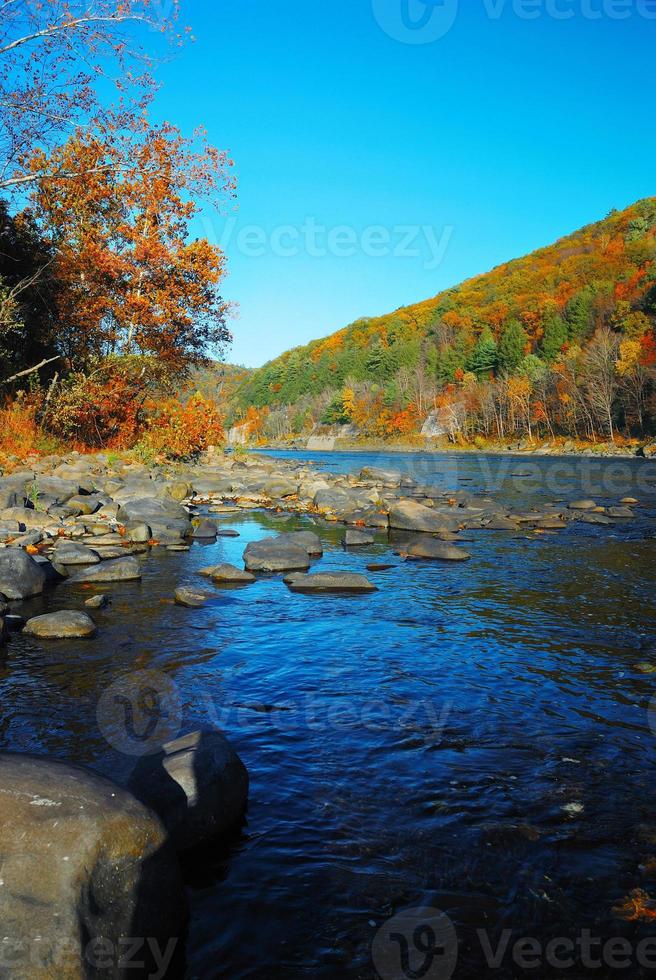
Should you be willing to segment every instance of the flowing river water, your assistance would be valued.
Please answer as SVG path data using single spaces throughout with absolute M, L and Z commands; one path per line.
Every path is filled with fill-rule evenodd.
M 605 506 L 635 496 L 637 518 L 608 528 L 574 522 L 558 533 L 468 531 L 471 562 L 454 564 L 404 562 L 393 553 L 394 541 L 380 533 L 374 546 L 345 552 L 342 526 L 320 521 L 318 529 L 327 549 L 319 567 L 363 571 L 368 563 L 392 562 L 394 569 L 368 574 L 380 591 L 351 598 L 291 594 L 277 575 L 242 590 L 222 591 L 202 610 L 185 610 L 170 603 L 176 585 L 199 582 L 197 568 L 225 561 L 240 564 L 245 543 L 283 530 L 316 527 L 312 519 L 257 511 L 226 515 L 220 522 L 241 535 L 146 559 L 142 582 L 111 585 L 111 607 L 93 614 L 100 628 L 95 640 L 48 644 L 16 634 L 0 661 L 1 747 L 91 765 L 113 777 L 126 774 L 134 761 L 112 746 L 97 719 L 98 702 L 115 680 L 140 670 L 163 671 L 174 684 L 180 728 L 217 724 L 232 740 L 252 775 L 246 823 L 233 839 L 189 859 L 186 869 L 192 915 L 188 946 L 188 978 L 294 978 L 511 977 L 653 976 L 656 927 L 647 914 L 635 923 L 613 911 L 637 888 L 656 897 L 656 712 L 649 709 L 656 690 L 656 632 L 656 464 L 638 460 L 530 459 L 507 457 L 279 453 L 286 458 L 313 458 L 318 469 L 355 473 L 366 464 L 399 468 L 422 482 L 485 492 L 516 507 L 590 496 Z M 432 933 L 387 922 L 403 910 L 432 908 L 439 942 L 420 944 Z M 30 614 L 70 607 L 71 597 L 63 587 L 25 605 Z M 622 945 L 631 967 L 617 968 L 606 945 L 585 946 L 585 934 Z M 529 958 L 513 944 L 524 936 L 533 941 Z M 397 966 L 405 944 L 411 966 Z

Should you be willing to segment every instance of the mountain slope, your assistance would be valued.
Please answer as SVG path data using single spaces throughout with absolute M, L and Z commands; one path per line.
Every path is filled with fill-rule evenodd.
M 360 320 L 330 336 L 285 353 L 253 373 L 235 393 L 236 416 L 253 407 L 276 415 L 276 428 L 292 432 L 317 424 L 354 421 L 365 433 L 381 435 L 417 429 L 425 414 L 447 397 L 460 404 L 466 391 L 480 399 L 491 386 L 507 394 L 511 378 L 527 380 L 533 392 L 551 377 L 551 387 L 558 387 L 557 373 L 572 375 L 571 382 L 583 395 L 590 385 L 584 376 L 592 361 L 598 361 L 602 333 L 611 345 L 614 365 L 622 360 L 621 343 L 640 345 L 623 353 L 646 370 L 651 366 L 656 298 L 656 198 L 648 198 L 524 257 L 504 264 L 425 301 L 377 318 Z M 614 420 L 628 428 L 645 425 L 646 405 L 616 405 L 604 423 L 590 405 L 600 393 L 592 393 L 568 425 L 561 419 L 547 419 L 549 429 L 556 424 L 565 431 L 576 430 L 586 412 L 594 417 L 585 422 L 589 434 L 614 428 Z M 620 388 L 634 364 L 616 369 L 616 386 Z M 482 432 L 480 418 L 464 428 Z M 639 401 L 651 394 L 647 377 Z M 523 424 L 530 430 L 532 418 L 529 409 Z M 506 427 L 500 418 L 497 429 Z

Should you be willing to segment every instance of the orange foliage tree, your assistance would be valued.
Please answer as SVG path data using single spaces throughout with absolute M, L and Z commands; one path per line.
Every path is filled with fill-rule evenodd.
M 222 442 L 224 437 L 223 420 L 216 404 L 198 391 L 184 404 L 173 398 L 162 401 L 155 401 L 150 404 L 147 425 L 140 444 L 154 453 L 174 458 L 186 458 Z
M 225 307 L 218 289 L 224 274 L 224 255 L 205 239 L 190 240 L 189 224 L 198 211 L 202 199 L 231 195 L 235 190 L 228 156 L 207 145 L 201 134 L 197 140 L 186 139 L 170 124 L 152 126 L 143 117 L 126 138 L 112 127 L 91 137 L 75 136 L 46 160 L 42 152 L 34 153 L 32 165 L 37 173 L 45 168 L 88 171 L 83 179 L 58 178 L 38 183 L 31 197 L 31 212 L 54 248 L 58 314 L 61 323 L 60 346 L 74 368 L 87 371 L 96 358 L 111 355 L 154 355 L 175 374 L 204 359 L 211 347 L 220 347 L 230 336 L 225 324 Z M 121 165 L 123 140 L 133 142 L 131 164 Z M 109 170 L 99 166 L 101 160 L 114 164 Z

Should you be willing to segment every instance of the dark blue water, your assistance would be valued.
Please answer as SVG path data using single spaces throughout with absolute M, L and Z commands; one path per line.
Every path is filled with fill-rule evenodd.
M 641 461 L 567 461 L 568 473 L 557 460 L 309 454 L 319 467 L 350 473 L 369 463 L 400 468 L 422 481 L 485 492 L 523 508 L 542 501 L 593 495 L 603 505 L 630 495 L 640 499 L 636 520 L 609 528 L 575 524 L 556 534 L 469 532 L 472 561 L 455 565 L 403 563 L 383 533 L 372 548 L 345 553 L 340 526 L 258 512 L 225 516 L 221 521 L 241 534 L 179 555 L 160 551 L 146 559 L 143 582 L 112 586 L 113 605 L 95 614 L 99 637 L 74 646 L 15 637 L 0 664 L 1 746 L 90 764 L 115 777 L 129 770 L 132 760 L 110 746 L 95 717 L 99 700 L 116 679 L 144 669 L 168 674 L 180 695 L 182 727 L 218 724 L 234 742 L 252 775 L 249 811 L 241 835 L 187 865 L 193 919 L 189 943 L 189 978 L 370 978 L 376 976 L 370 945 L 385 922 L 402 909 L 429 906 L 448 914 L 459 939 L 454 977 L 614 976 L 617 970 L 546 967 L 526 972 L 507 954 L 499 970 L 485 967 L 480 929 L 494 947 L 505 928 L 544 944 L 555 936 L 577 939 L 585 928 L 604 938 L 624 937 L 632 947 L 654 931 L 649 922 L 627 923 L 611 910 L 636 887 L 656 896 L 656 738 L 648 713 L 656 679 L 637 666 L 656 662 L 654 594 L 656 583 L 656 471 Z M 285 529 L 317 527 L 327 551 L 318 568 L 363 571 L 368 563 L 392 560 L 393 570 L 370 574 L 380 591 L 354 599 L 290 594 L 280 577 L 264 578 L 245 590 L 220 591 L 205 609 L 190 612 L 169 603 L 177 584 L 198 582 L 196 569 L 225 560 L 239 564 L 245 543 Z M 79 605 L 84 596 L 63 587 L 28 606 L 30 613 Z M 624 976 L 654 975 L 634 963 Z

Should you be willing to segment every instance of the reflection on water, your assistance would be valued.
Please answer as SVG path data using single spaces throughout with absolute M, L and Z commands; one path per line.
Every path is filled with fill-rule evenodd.
M 606 505 L 628 495 L 640 498 L 639 520 L 605 529 L 577 523 L 556 534 L 468 532 L 473 561 L 452 566 L 402 563 L 382 534 L 374 546 L 347 553 L 341 547 L 342 527 L 319 525 L 327 550 L 320 567 L 364 571 L 366 564 L 392 558 L 393 570 L 370 574 L 380 589 L 375 595 L 342 599 L 291 594 L 276 576 L 246 589 L 220 591 L 206 608 L 194 612 L 171 605 L 173 590 L 206 564 L 238 560 L 247 541 L 308 522 L 269 514 L 227 515 L 222 520 L 242 536 L 146 559 L 143 582 L 112 586 L 112 605 L 96 613 L 98 638 L 77 644 L 43 643 L 17 635 L 0 662 L 2 746 L 95 765 L 110 776 L 126 773 L 134 762 L 108 746 L 95 720 L 98 701 L 111 682 L 131 671 L 163 670 L 177 683 L 186 725 L 219 724 L 235 743 L 252 776 L 248 821 L 239 838 L 187 867 L 192 907 L 189 977 L 372 978 L 371 943 L 380 925 L 402 908 L 426 905 L 448 913 L 461 941 L 455 977 L 483 977 L 479 929 L 486 929 L 494 947 L 505 929 L 543 941 L 591 929 L 595 935 L 637 940 L 650 934 L 650 925 L 621 922 L 610 911 L 635 887 L 656 893 L 653 859 L 656 855 L 655 742 L 647 713 L 656 677 L 636 668 L 656 660 L 654 608 L 656 492 L 643 463 L 625 463 L 626 480 L 609 491 L 603 465 L 595 461 L 596 497 Z M 354 457 L 347 454 L 320 459 L 320 465 L 355 472 L 366 462 L 403 469 L 434 485 L 448 469 L 450 479 L 527 507 L 539 500 L 580 497 L 586 477 L 577 471 L 555 492 L 542 480 L 497 475 L 486 484 L 478 458 Z M 80 604 L 81 595 L 63 588 L 27 605 L 30 614 Z M 508 958 L 492 976 L 525 976 Z M 511 472 L 526 472 L 529 461 L 512 459 Z M 587 975 L 546 969 L 532 976 Z

